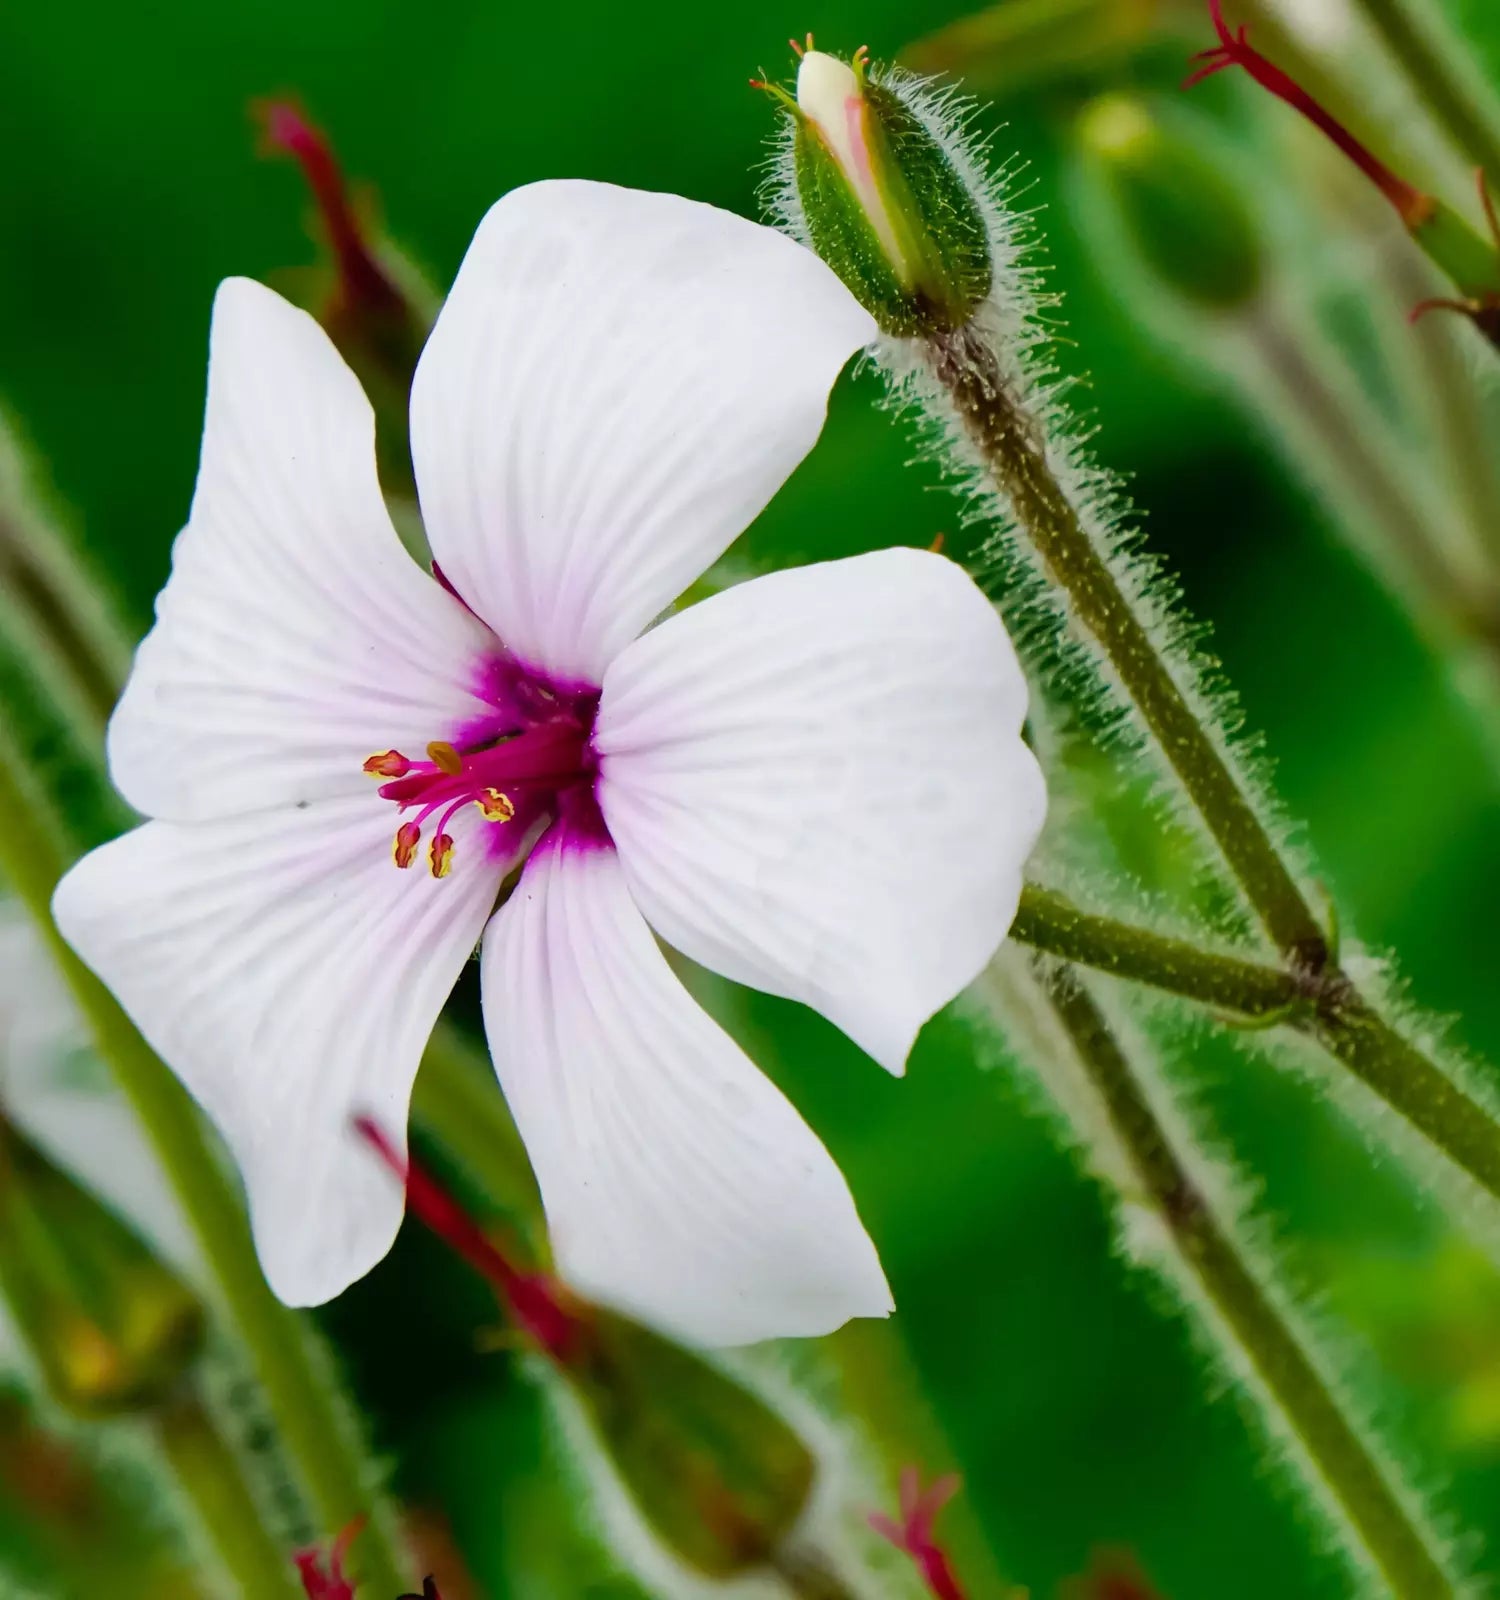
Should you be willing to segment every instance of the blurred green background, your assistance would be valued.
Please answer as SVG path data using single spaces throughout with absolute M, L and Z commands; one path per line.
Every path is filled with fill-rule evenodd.
M 0 396 L 19 414 L 92 553 L 142 630 L 191 492 L 198 445 L 210 296 L 225 274 L 268 276 L 311 259 L 304 192 L 293 166 L 256 158 L 247 102 L 291 90 L 331 134 L 351 174 L 376 185 L 391 232 L 446 283 L 485 207 L 509 186 L 561 174 L 671 190 L 750 214 L 772 108 L 746 86 L 756 69 L 785 70 L 787 33 L 886 56 L 964 9 L 950 1 L 623 7 L 585 0 L 549 7 L 351 0 L 43 6 L 11 0 L 0 21 Z M 896 1290 L 900 1325 L 1006 1578 L 1046 1597 L 1104 1546 L 1128 1546 L 1170 1600 L 1337 1596 L 1348 1591 L 1262 1469 L 1234 1402 L 1210 1392 L 1181 1329 L 1113 1258 L 1101 1202 L 1009 1079 L 980 1065 L 956 1020 L 932 1025 L 903 1084 L 887 1080 L 830 1029 L 796 1009 L 756 1000 L 744 1012 L 755 1045 L 843 1162 Z M 1069 210 L 1059 134 L 1072 90 L 1054 86 L 985 106 L 1000 149 L 1024 159 L 1054 285 L 1066 295 L 1067 363 L 1090 374 L 1104 460 L 1128 473 L 1154 548 L 1167 555 L 1273 756 L 1282 792 L 1363 940 L 1399 949 L 1414 997 L 1455 1021 L 1455 1038 L 1499 1061 L 1500 781 L 1454 697 L 1402 618 L 1259 442 L 1259 430 L 1135 325 Z M 1500 1285 L 1391 1175 L 1374 1172 L 1357 1135 L 1255 1056 L 1253 1039 L 1227 1044 L 1207 1031 L 1190 1039 L 1212 1116 L 1256 1172 L 1305 1283 L 1361 1333 L 1398 1404 L 1394 1419 L 1445 1500 L 1481 1529 L 1500 1520 Z M 474 1349 L 486 1301 L 410 1230 L 390 1262 L 326 1313 L 409 1498 L 443 1510 L 484 1593 L 534 1596 L 617 1592 L 583 1571 L 536 1399 L 503 1357 Z M 956 514 L 862 382 L 844 385 L 823 443 L 748 538 L 758 561 L 812 559 L 953 530 Z M 1494 0 L 1472 0 L 1463 24 L 1500 67 Z M 1182 71 L 1172 55 L 1128 76 L 1167 88 Z

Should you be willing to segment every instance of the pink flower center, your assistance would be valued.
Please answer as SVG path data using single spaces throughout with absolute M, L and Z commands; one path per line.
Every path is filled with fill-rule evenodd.
M 474 806 L 484 819 L 490 857 L 510 859 L 559 821 L 583 839 L 607 837 L 593 794 L 596 765 L 591 743 L 598 691 L 586 686 L 560 686 L 504 656 L 485 662 L 479 689 L 492 708 L 444 739 L 427 744 L 425 760 L 413 759 L 395 749 L 372 755 L 362 765 L 368 775 L 387 779 L 378 792 L 402 812 L 416 812 L 396 830 L 392 848 L 395 864 L 404 870 L 414 861 L 429 823 L 427 859 L 433 877 L 447 877 L 453 863 L 454 841 L 448 830 L 453 818 L 465 807 Z

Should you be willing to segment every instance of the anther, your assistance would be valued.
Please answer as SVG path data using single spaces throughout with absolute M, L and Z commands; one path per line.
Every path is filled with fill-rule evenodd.
M 427 753 L 430 761 L 448 776 L 458 776 L 462 771 L 462 760 L 452 744 L 444 741 L 433 741 L 428 744 Z
M 510 822 L 515 814 L 515 806 L 508 795 L 494 788 L 487 788 L 474 803 L 487 821 L 498 823 Z
M 396 867 L 404 869 L 411 866 L 420 839 L 420 826 L 414 822 L 408 822 L 399 828 L 393 841 L 393 857 Z
M 451 869 L 454 846 L 453 838 L 446 833 L 438 832 L 432 839 L 429 848 L 429 858 L 431 874 L 435 880 L 446 877 Z
M 363 771 L 368 775 L 385 778 L 396 778 L 406 775 L 410 769 L 410 762 L 398 751 L 393 749 L 369 756 L 363 764 Z

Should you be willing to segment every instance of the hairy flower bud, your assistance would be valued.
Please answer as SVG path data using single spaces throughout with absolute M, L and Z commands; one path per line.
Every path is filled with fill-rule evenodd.
M 200 1351 L 204 1333 L 204 1312 L 194 1293 L 124 1222 L 49 1159 L 11 1124 L 0 1122 L 0 1286 L 7 1308 L 56 1401 L 86 1416 L 105 1416 L 149 1408 L 167 1396 Z
M 1096 178 L 1121 232 L 1149 274 L 1171 293 L 1205 310 L 1222 311 L 1245 305 L 1259 293 L 1265 271 L 1262 244 L 1252 210 L 1231 182 L 1199 148 L 1154 116 L 1140 100 L 1117 92 L 1100 97 L 1085 108 L 1076 124 L 1077 144 L 1089 175 Z
M 992 282 L 992 261 L 984 214 L 951 156 L 895 86 L 870 77 L 862 50 L 849 62 L 810 48 L 801 56 L 795 96 L 773 90 L 793 117 L 793 181 L 810 242 L 886 332 L 902 336 L 939 332 L 962 326 L 985 299 Z

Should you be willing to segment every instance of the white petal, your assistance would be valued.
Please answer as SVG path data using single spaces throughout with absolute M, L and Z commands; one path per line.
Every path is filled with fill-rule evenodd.
M 1019 736 L 1028 696 L 1019 664 L 994 609 L 958 565 L 926 552 L 891 550 L 758 578 L 680 612 L 628 648 L 606 673 L 595 741 L 602 758 L 601 804 L 637 902 L 663 939 L 724 976 L 814 1005 L 891 1071 L 900 1072 L 920 1025 L 978 974 L 1002 940 L 1015 913 L 1024 863 L 1044 820 L 1045 790 L 1036 762 Z
M 537 1174 L 560 1271 L 581 1291 L 696 1343 L 722 1345 L 829 1332 L 854 1316 L 885 1316 L 891 1297 L 839 1169 L 794 1108 L 688 994 L 671 971 L 629 895 L 614 852 L 543 842 L 485 936 L 483 955 L 484 1014 L 498 1073 Z
M 576 181 L 547 181 L 513 191 L 495 205 L 481 224 L 419 365 L 412 396 L 413 452 L 427 533 L 444 575 L 522 659 L 564 678 L 595 683 L 612 656 L 683 591 L 757 515 L 818 438 L 829 390 L 846 359 L 875 335 L 874 324 L 820 259 L 772 230 L 680 197 Z
M 86 856 L 62 881 L 53 904 L 58 926 L 216 1123 L 244 1174 L 261 1261 L 274 1291 L 289 1304 L 316 1304 L 336 1294 L 382 1258 L 396 1234 L 404 1207 L 400 1189 L 349 1129 L 352 1115 L 367 1112 L 398 1136 L 405 1128 L 411 1085 L 434 1020 L 477 941 L 498 889 L 501 868 L 487 861 L 466 820 L 451 828 L 457 850 L 450 877 L 435 881 L 417 865 L 400 871 L 390 859 L 395 808 L 370 796 L 204 824 L 150 823 Z
M 130 803 L 148 815 L 186 822 L 359 789 L 365 756 L 392 747 L 419 754 L 429 740 L 445 738 L 480 708 L 470 689 L 489 632 L 406 555 L 385 509 L 376 477 L 373 414 L 357 380 L 313 319 L 250 279 L 227 280 L 214 306 L 206 416 L 199 477 L 189 522 L 174 546 L 173 571 L 109 732 L 111 776 Z

